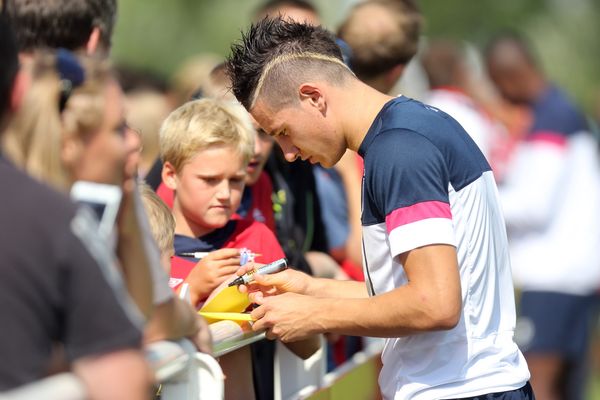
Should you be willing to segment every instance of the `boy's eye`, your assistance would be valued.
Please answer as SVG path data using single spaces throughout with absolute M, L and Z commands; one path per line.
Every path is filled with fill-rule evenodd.
M 286 129 L 282 129 L 284 130 L 280 131 L 279 136 L 287 136 L 287 131 Z
M 219 183 L 220 179 L 216 178 L 212 178 L 204 177 L 205 178 L 201 178 L 204 182 L 210 185 L 215 185 Z
M 235 177 L 237 178 L 233 178 L 229 181 L 233 184 L 241 184 L 245 182 L 245 178 L 243 177 Z

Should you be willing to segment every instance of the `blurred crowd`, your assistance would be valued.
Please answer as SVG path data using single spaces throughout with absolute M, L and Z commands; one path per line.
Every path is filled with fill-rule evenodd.
M 0 313 L 5 323 L 0 335 L 0 391 L 9 390 L 61 371 L 74 371 L 94 399 L 138 399 L 151 397 L 153 383 L 142 351 L 144 346 L 158 340 L 190 339 L 200 352 L 209 352 L 224 323 L 206 320 L 195 311 L 226 286 L 243 262 L 269 263 L 285 257 L 291 267 L 319 277 L 362 281 L 361 202 L 362 159 L 350 149 L 331 170 L 303 160 L 287 161 L 269 132 L 263 131 L 230 92 L 226 60 L 212 54 L 193 54 L 169 79 L 148 70 L 110 63 L 111 38 L 117 12 L 116 0 L 3 0 L 0 24 L 0 78 L 1 134 L 0 181 L 4 189 L 0 202 Z M 335 32 L 345 61 L 359 79 L 381 92 L 402 96 L 401 78 L 409 65 L 423 72 L 429 88 L 416 98 L 455 118 L 474 140 L 491 165 L 499 187 L 518 297 L 517 341 L 526 358 L 538 399 L 584 399 L 589 375 L 590 348 L 600 276 L 600 214 L 600 163 L 594 118 L 586 116 L 575 102 L 546 75 L 533 47 L 519 32 L 500 32 L 483 48 L 445 38 L 423 37 L 425 17 L 414 0 L 366 0 L 355 3 Z M 218 359 L 225 373 L 225 398 L 273 399 L 274 342 L 263 340 Z M 95 214 L 68 199 L 71 189 L 81 180 L 121 188 L 113 232 L 101 234 Z M 319 11 L 309 0 L 269 0 L 248 19 L 284 18 L 308 24 L 320 24 Z M 334 370 L 374 339 L 327 334 L 327 370 Z M 304 360 L 317 351 L 321 338 L 316 337 L 284 345 Z

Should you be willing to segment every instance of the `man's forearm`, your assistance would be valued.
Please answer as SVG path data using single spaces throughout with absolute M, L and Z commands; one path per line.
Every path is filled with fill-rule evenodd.
M 305 294 L 317 297 L 346 298 L 365 298 L 369 296 L 364 282 L 352 281 L 350 280 L 346 281 L 322 278 L 312 278 L 307 286 Z
M 335 298 L 325 298 L 317 299 L 319 306 L 314 308 L 314 323 L 322 327 L 324 332 L 330 332 L 361 336 L 388 337 L 400 337 L 429 331 L 446 330 L 454 327 L 460 317 L 460 305 L 456 305 L 449 299 L 444 301 L 444 295 L 434 298 L 425 295 L 407 285 L 393 291 L 381 295 L 368 298 Z

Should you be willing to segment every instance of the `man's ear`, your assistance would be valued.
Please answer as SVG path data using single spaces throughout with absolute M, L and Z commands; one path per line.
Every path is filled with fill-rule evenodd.
M 97 26 L 93 28 L 91 33 L 86 44 L 86 53 L 87 55 L 91 55 L 95 54 L 99 44 L 100 40 L 101 33 L 99 27 L 97 27 Z
M 164 162 L 161 174 L 162 182 L 171 190 L 175 191 L 177 188 L 177 172 L 175 168 L 171 163 L 167 161 L 168 162 Z
M 299 86 L 298 92 L 300 101 L 308 101 L 310 105 L 314 106 L 320 111 L 324 111 L 326 108 L 326 104 L 325 99 L 321 90 L 318 86 L 312 83 L 304 83 Z

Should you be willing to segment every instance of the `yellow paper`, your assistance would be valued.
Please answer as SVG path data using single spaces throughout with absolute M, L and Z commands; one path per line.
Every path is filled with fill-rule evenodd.
M 240 293 L 237 286 L 227 287 L 227 282 L 224 282 L 224 284 L 217 288 L 209 297 L 203 306 L 201 307 L 200 312 L 213 312 L 240 313 L 246 310 L 250 304 L 250 301 L 247 294 Z
M 216 321 L 224 320 L 237 321 L 252 321 L 251 315 L 248 313 L 226 312 L 206 312 L 200 311 L 199 314 L 206 318 L 208 323 L 212 323 Z

